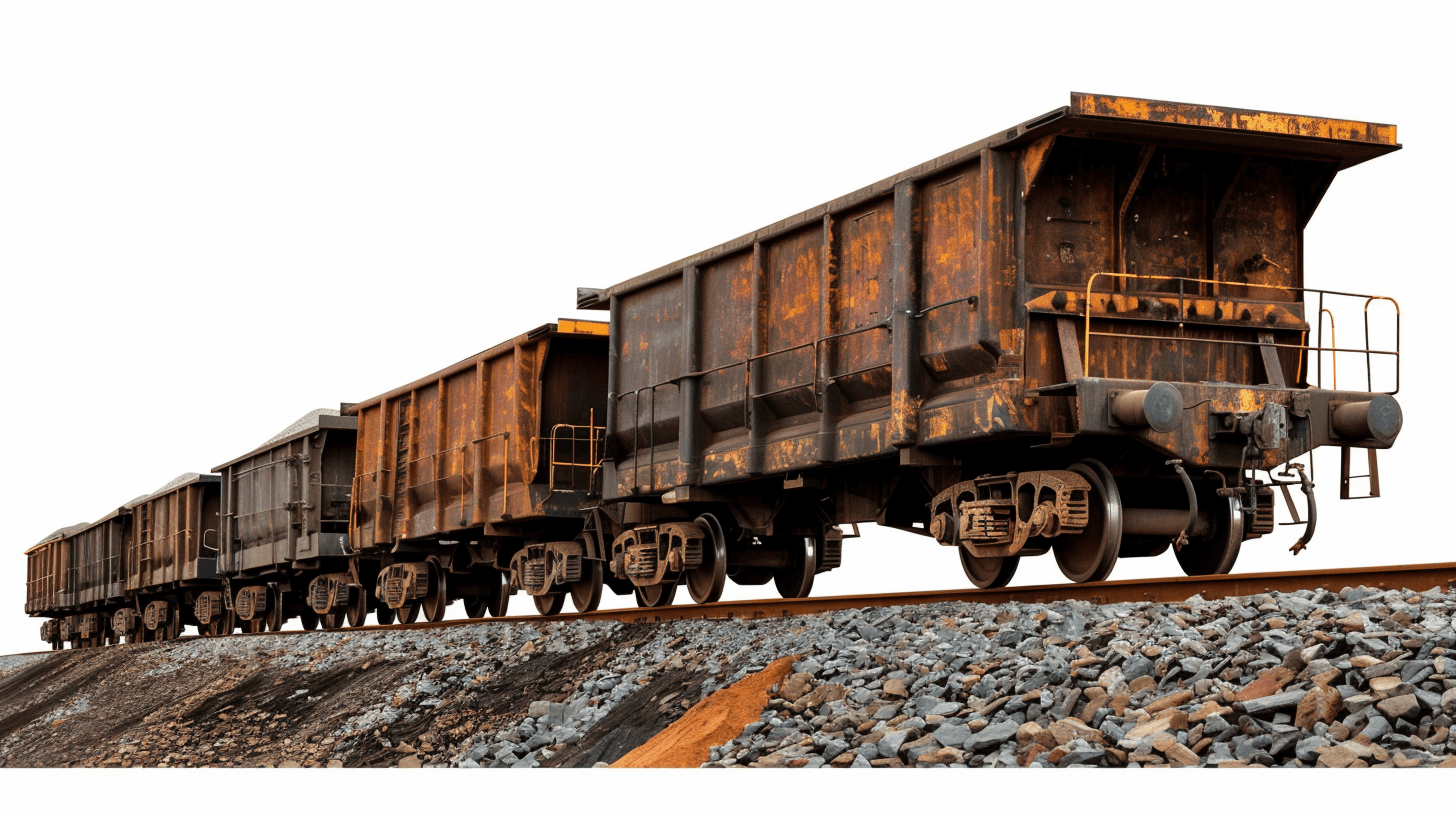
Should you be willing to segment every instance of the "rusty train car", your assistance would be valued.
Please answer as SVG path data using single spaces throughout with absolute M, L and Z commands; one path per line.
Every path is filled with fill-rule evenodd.
M 1393 126 L 1073 93 L 1070 105 L 797 216 L 606 289 L 580 291 L 579 308 L 609 310 L 611 333 L 604 498 L 617 532 L 605 559 L 651 599 L 669 600 L 677 583 L 687 583 L 698 601 L 714 598 L 725 576 L 750 585 L 773 579 L 783 595 L 806 595 L 816 574 L 838 564 L 844 525 L 870 521 L 922 534 L 958 549 L 966 574 L 977 587 L 1005 585 L 1022 557 L 1050 553 L 1071 581 L 1103 580 L 1120 557 L 1148 557 L 1174 547 L 1181 568 L 1192 574 L 1228 572 L 1245 541 L 1273 531 L 1272 492 L 1297 487 L 1308 497 L 1306 544 L 1316 519 L 1309 479 L 1294 459 L 1322 445 L 1374 450 L 1390 446 L 1401 428 L 1401 408 L 1390 393 L 1327 390 L 1311 380 L 1311 363 L 1337 351 L 1321 343 L 1324 306 L 1344 297 L 1360 309 L 1395 305 L 1389 298 L 1322 291 L 1306 285 L 1302 231 L 1339 170 L 1398 149 Z
M 1274 532 L 1274 498 L 1282 494 L 1302 531 L 1292 550 L 1310 542 L 1318 518 L 1312 483 L 1299 458 L 1322 445 L 1342 448 L 1341 498 L 1351 497 L 1353 451 L 1367 450 L 1369 495 L 1380 495 L 1376 454 L 1399 435 L 1399 310 L 1393 298 L 1322 290 L 1306 284 L 1303 230 L 1340 170 L 1399 149 L 1394 126 L 1076 93 L 1070 105 L 748 235 L 605 289 L 578 289 L 577 308 L 607 311 L 608 320 L 551 323 L 374 399 L 310 417 L 203 480 L 141 516 L 134 504 L 92 526 L 121 523 L 126 586 L 80 581 L 76 569 L 107 552 L 70 527 L 32 548 L 26 612 L 49 619 L 43 638 L 85 646 L 121 633 L 174 632 L 186 620 L 208 634 L 278 628 L 296 614 L 307 627 L 440 618 L 455 599 L 474 617 L 505 614 L 510 594 L 525 591 L 542 614 L 596 608 L 605 586 L 646 606 L 672 604 L 681 585 L 697 603 L 717 601 L 728 580 L 805 597 L 818 574 L 840 566 L 843 540 L 866 521 L 917 533 L 956 550 L 967 578 L 979 588 L 1006 585 L 1023 557 L 1050 554 L 1072 582 L 1106 579 L 1119 558 L 1159 556 L 1171 549 L 1187 574 L 1228 573 L 1246 542 Z M 1353 355 L 1367 375 L 1363 390 L 1335 389 L 1334 366 Z M 177 547 L 173 564 L 133 561 L 128 540 Z M 1365 321 L 1364 344 L 1334 345 L 1336 314 Z M 1393 320 L 1393 343 L 1372 344 L 1370 313 Z M 86 628 L 78 614 L 114 608 L 110 630 Z M 1390 363 L 1392 388 L 1376 388 L 1374 361 Z
M 198 620 L 193 611 L 220 583 L 216 560 L 218 541 L 218 478 L 189 472 L 153 493 L 127 503 L 94 522 L 61 529 L 28 550 L 27 614 L 49 618 L 42 626 L 42 639 L 57 649 L 68 643 L 74 647 L 174 639 L 189 623 L 208 631 L 209 620 Z
M 600 561 L 582 535 L 582 515 L 600 460 L 606 403 L 607 325 L 592 321 L 565 320 L 539 328 L 405 386 L 347 408 L 358 420 L 358 450 L 349 526 L 352 542 L 361 554 L 358 586 L 373 590 L 381 620 L 439 620 L 452 600 L 461 598 L 472 617 L 504 614 L 511 591 L 525 591 L 544 615 L 560 611 L 568 594 L 578 609 L 596 608 L 603 586 Z
M 366 594 L 352 589 L 351 564 L 355 551 L 350 545 L 348 524 L 358 422 L 337 410 L 321 409 L 308 413 L 257 448 L 214 469 L 221 482 L 222 533 L 218 556 L 223 582 L 216 594 L 208 594 L 196 608 L 199 621 L 216 617 L 216 628 L 230 632 L 236 625 L 252 632 L 279 629 L 296 615 L 305 629 L 363 624 L 369 608 Z

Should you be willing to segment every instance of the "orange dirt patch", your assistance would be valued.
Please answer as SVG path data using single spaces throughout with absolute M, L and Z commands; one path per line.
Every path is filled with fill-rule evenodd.
M 710 749 L 727 742 L 738 735 L 744 726 L 759 718 L 768 703 L 771 688 L 790 672 L 793 662 L 800 658 L 796 655 L 776 660 L 764 669 L 714 693 L 690 709 L 676 722 L 614 763 L 612 767 L 637 768 L 695 768 L 708 761 Z

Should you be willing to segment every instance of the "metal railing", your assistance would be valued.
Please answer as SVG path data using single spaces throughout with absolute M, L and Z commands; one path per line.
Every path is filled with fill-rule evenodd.
M 1089 276 L 1084 296 L 1084 325 L 1083 372 L 1090 377 L 1092 352 L 1091 337 L 1128 338 L 1168 342 L 1192 342 L 1216 345 L 1233 345 L 1257 348 L 1290 349 L 1300 351 L 1299 370 L 1304 370 L 1304 354 L 1316 355 L 1316 387 L 1322 387 L 1322 353 L 1351 353 L 1364 355 L 1367 369 L 1367 391 L 1373 391 L 1372 355 L 1391 356 L 1395 364 L 1395 388 L 1385 394 L 1397 394 L 1400 387 L 1400 308 L 1397 301 L 1387 296 L 1359 294 L 1332 290 L 1230 281 L 1211 281 L 1195 278 L 1124 273 L 1098 272 Z M 1237 286 L 1253 289 L 1317 295 L 1318 319 L 1315 344 L 1266 343 L 1255 340 L 1238 340 L 1192 337 L 1184 335 L 1184 318 L 1187 309 L 1185 283 L 1203 286 L 1214 283 L 1220 286 Z M 1091 328 L 1093 315 L 1091 305 L 1094 283 L 1099 277 L 1178 282 L 1178 334 L 1172 337 L 1143 335 L 1118 332 L 1094 332 Z M 1334 313 L 1325 307 L 1325 295 L 1363 299 L 1365 348 L 1343 348 L 1323 345 L 1324 314 L 1330 315 L 1332 345 L 1334 341 Z M 1370 349 L 1370 305 L 1377 301 L 1388 301 L 1395 309 L 1395 350 Z M 1337 373 L 1333 370 L 1336 358 L 1332 359 L 1332 377 L 1337 383 Z M 1302 339 L 1307 340 L 1309 332 L 1307 328 L 1301 330 Z M 1098 294 L 1118 294 L 1099 290 Z M 1098 317 L 1107 318 L 1112 316 L 1105 314 Z
M 588 424 L 584 426 L 560 423 L 553 426 L 550 433 L 548 447 L 548 489 L 550 493 L 578 491 L 591 488 L 594 479 L 601 466 L 605 437 L 605 427 L 595 425 L 595 410 L 591 408 Z M 557 468 L 567 468 L 569 487 L 558 487 Z M 585 484 L 578 487 L 577 474 L 585 468 Z M 563 459 L 559 452 L 564 447 L 569 458 Z M 578 458 L 585 446 L 585 459 Z

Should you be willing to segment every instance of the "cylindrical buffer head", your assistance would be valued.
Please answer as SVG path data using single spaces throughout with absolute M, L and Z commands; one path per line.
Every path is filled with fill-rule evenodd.
M 1182 417 L 1182 395 L 1173 385 L 1159 381 L 1148 389 L 1121 393 L 1113 399 L 1112 414 L 1120 424 L 1132 427 L 1148 427 L 1162 433 L 1174 431 L 1180 426 Z
M 1397 401 L 1391 396 L 1381 394 L 1368 401 L 1347 404 L 1337 407 L 1333 413 L 1333 425 L 1338 435 L 1351 439 L 1363 440 L 1370 439 L 1384 445 L 1392 443 L 1400 431 L 1403 423 L 1402 411 Z

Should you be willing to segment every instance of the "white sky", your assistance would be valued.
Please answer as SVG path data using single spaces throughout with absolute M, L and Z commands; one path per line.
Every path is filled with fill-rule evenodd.
M 0 374 L 7 459 L 0 481 L 8 556 L 0 559 L 0 654 L 39 649 L 38 621 L 23 616 L 24 550 L 59 526 L 92 519 L 188 470 L 206 471 L 258 444 L 308 410 L 373 396 L 545 322 L 572 316 L 576 286 L 605 286 L 750 231 L 1058 107 L 1076 90 L 1396 123 L 1404 149 L 1340 175 L 1306 233 L 1307 285 L 1390 294 L 1403 303 L 1405 432 L 1381 461 L 1385 499 L 1339 503 L 1335 451 L 1319 461 L 1321 532 L 1305 555 L 1289 557 L 1295 527 L 1245 547 L 1238 572 L 1456 560 L 1444 516 L 1444 480 L 1426 483 L 1453 454 L 1446 415 L 1449 301 L 1452 113 L 1444 22 L 1397 3 L 1346 16 L 1327 4 L 1294 11 L 1275 4 L 1134 4 L 1115 12 L 1098 4 L 736 4 L 703 10 L 689 4 L 219 3 L 0 4 Z M 909 534 L 875 533 L 845 546 L 845 568 L 817 579 L 816 595 L 968 586 L 953 551 Z M 1121 562 L 1114 579 L 1180 573 L 1171 556 Z M 1024 560 L 1016 584 L 1063 581 L 1051 557 Z M 1342 346 L 1356 339 L 1354 318 L 1342 324 Z

